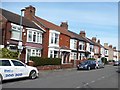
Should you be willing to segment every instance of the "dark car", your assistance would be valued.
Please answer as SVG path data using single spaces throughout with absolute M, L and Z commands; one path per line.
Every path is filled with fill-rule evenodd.
M 119 66 L 120 65 L 120 61 L 115 61 L 113 65 L 114 66 Z
M 89 70 L 92 69 L 96 69 L 96 62 L 92 60 L 87 60 L 83 62 L 78 65 L 77 68 L 78 70 L 83 69 Z

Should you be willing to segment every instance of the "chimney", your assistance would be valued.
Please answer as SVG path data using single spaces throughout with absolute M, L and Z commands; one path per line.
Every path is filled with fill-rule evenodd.
M 68 29 L 68 22 L 66 20 L 65 22 L 61 22 L 60 27 L 62 27 L 66 29 L 67 31 Z
M 96 42 L 96 37 L 92 37 L 92 41 L 95 42 Z
M 35 11 L 36 11 L 35 7 L 34 7 L 30 5 L 31 6 L 25 7 L 24 16 L 27 18 L 31 20 L 33 17 L 31 16 L 35 16 Z
M 113 47 L 114 50 L 116 50 L 116 47 Z
M 85 37 L 86 37 L 86 35 L 85 31 L 80 31 L 80 36 Z
M 98 39 L 97 43 L 100 44 L 100 39 Z
M 110 48 L 112 48 L 112 45 L 109 45 Z

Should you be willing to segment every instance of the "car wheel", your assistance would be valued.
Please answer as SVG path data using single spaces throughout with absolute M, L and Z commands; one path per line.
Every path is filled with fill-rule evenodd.
M 29 77 L 30 79 L 34 79 L 37 78 L 37 74 L 35 70 L 32 70 L 30 73 Z
M 92 68 L 88 67 L 88 71 L 89 70 Z
M 95 69 L 97 69 L 97 66 L 95 66 Z

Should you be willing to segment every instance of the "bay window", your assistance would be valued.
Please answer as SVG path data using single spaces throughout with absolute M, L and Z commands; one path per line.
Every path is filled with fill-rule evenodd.
M 54 50 L 50 50 L 50 58 L 58 58 L 58 54 L 59 52 Z
M 35 31 L 28 30 L 27 42 L 40 43 L 42 43 L 42 33 Z
M 21 38 L 20 34 L 23 27 L 20 28 L 20 26 L 15 24 L 11 23 L 11 27 L 12 25 L 11 30 L 11 39 L 18 40 L 22 40 L 22 36 Z

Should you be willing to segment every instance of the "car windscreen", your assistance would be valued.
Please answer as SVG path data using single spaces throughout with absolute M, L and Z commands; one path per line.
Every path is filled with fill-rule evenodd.
M 81 63 L 81 65 L 85 65 L 89 63 L 88 61 L 85 61 Z

